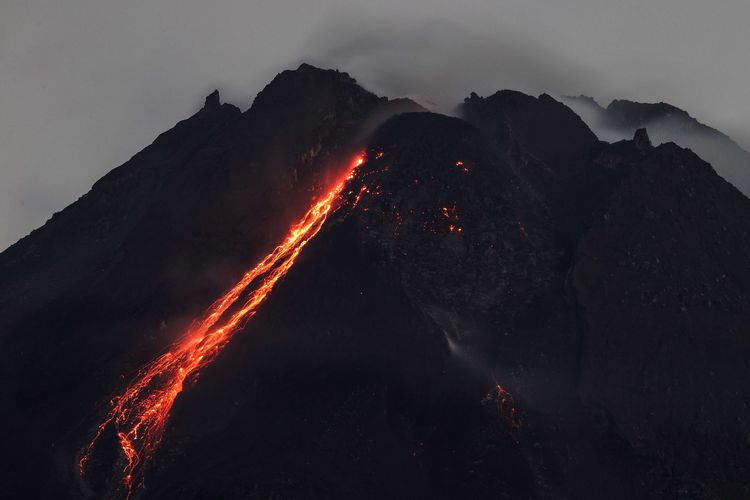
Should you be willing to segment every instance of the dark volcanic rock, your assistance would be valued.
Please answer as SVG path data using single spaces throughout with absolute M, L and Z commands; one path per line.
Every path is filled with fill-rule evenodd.
M 516 175 L 549 211 L 549 215 L 560 232 L 569 240 L 575 240 L 582 227 L 586 225 L 587 215 L 599 201 L 590 201 L 590 197 L 598 198 L 602 190 L 600 184 L 607 181 L 599 178 L 603 172 L 590 169 L 591 163 L 603 146 L 582 120 L 565 105 L 544 94 L 536 98 L 518 92 L 505 90 L 486 98 L 479 98 L 474 94 L 464 102 L 463 113 L 468 121 L 478 127 L 495 146 L 500 155 L 512 166 Z
M 558 257 L 533 224 L 533 214 L 519 202 L 506 165 L 492 159 L 477 132 L 463 121 L 427 113 L 401 115 L 385 124 L 370 141 L 368 161 L 351 187 L 352 197 L 364 186 L 368 189 L 350 216 L 347 209 L 330 221 L 261 312 L 183 400 L 161 462 L 150 481 L 157 485 L 156 497 L 176 491 L 185 496 L 236 497 L 250 494 L 296 498 L 407 497 L 426 498 L 531 498 L 535 488 L 532 475 L 507 422 L 481 400 L 494 386 L 490 372 L 474 373 L 451 353 L 450 345 L 474 344 L 482 334 L 486 344 L 513 343 L 488 325 L 502 316 L 511 330 L 511 316 L 541 300 L 551 286 L 549 277 Z M 519 229 L 519 218 L 530 224 L 527 234 Z M 198 467 L 194 476 L 186 482 L 185 470 Z M 193 466 L 195 456 L 207 457 Z M 469 172 L 455 164 L 462 160 Z
M 160 190 L 170 177 L 179 175 L 184 164 L 210 140 L 223 132 L 240 117 L 240 111 L 235 107 L 227 104 L 211 110 L 205 108 L 161 135 L 148 147 L 95 183 L 91 191 L 61 212 L 56 214 L 43 226 L 10 247 L 0 255 L 0 306 L 3 312 L 0 326 L 6 332 L 19 315 L 32 311 L 83 281 L 110 263 L 117 248 L 121 246 L 133 228 L 143 221 L 150 208 L 157 202 Z
M 646 128 L 641 128 L 636 131 L 633 139 L 634 145 L 638 151 L 642 154 L 646 153 L 653 149 L 653 146 L 647 132 Z
M 535 186 L 542 182 L 558 181 L 578 172 L 590 159 L 592 149 L 598 145 L 599 140 L 579 117 L 565 105 L 544 94 L 536 98 L 515 91 L 505 90 L 486 98 L 472 96 L 465 101 L 463 111 L 468 121 L 487 131 L 498 146 L 509 158 L 518 153 L 527 156 L 532 170 L 518 168 L 517 174 Z
M 620 464 L 603 465 L 607 485 L 621 483 L 623 490 L 605 495 L 663 498 L 683 493 L 689 497 L 742 497 L 748 494 L 742 486 L 747 470 L 748 451 L 742 422 L 746 421 L 747 345 L 740 332 L 748 321 L 748 221 L 748 200 L 691 152 L 670 144 L 654 149 L 645 129 L 638 129 L 633 140 L 591 147 L 579 140 L 579 172 L 551 189 L 533 182 L 528 183 L 556 213 L 551 218 L 563 224 L 566 241 L 576 249 L 572 265 L 573 307 L 581 310 L 582 365 L 581 392 L 584 404 L 590 408 L 591 428 L 579 432 L 575 441 L 595 440 L 599 458 L 619 456 Z M 510 114 L 499 108 L 499 119 L 477 98 L 467 101 L 467 115 L 502 145 L 508 142 L 505 132 L 514 129 Z M 521 158 L 535 156 L 518 143 L 519 154 L 507 156 L 518 172 L 529 164 Z M 565 132 L 563 122 L 558 122 L 559 130 L 546 131 L 557 137 Z M 624 475 L 616 479 L 611 467 L 619 467 Z M 575 461 L 587 460 L 579 450 Z M 531 118 L 513 116 L 520 123 Z M 570 217 L 559 218 L 561 210 Z
M 493 156 L 477 131 L 461 120 L 444 118 L 438 115 L 423 113 L 402 116 L 391 121 L 374 135 L 372 142 L 383 156 L 373 160 L 353 184 L 355 192 L 360 184 L 377 194 L 365 198 L 362 203 L 368 238 L 378 242 L 398 264 L 405 281 L 420 303 L 433 303 L 472 318 L 491 310 L 492 315 L 509 317 L 520 312 L 524 303 L 548 289 L 559 257 L 542 214 L 526 200 L 509 166 Z
M 581 240 L 575 259 L 574 286 L 587 326 L 582 356 L 582 395 L 588 404 L 600 407 L 609 415 L 613 431 L 623 436 L 635 454 L 654 463 L 649 479 L 653 498 L 670 497 L 678 491 L 692 492 L 696 498 L 746 498 L 749 457 L 747 430 L 750 344 L 746 335 L 750 310 L 750 265 L 746 254 L 750 246 L 750 201 L 716 174 L 711 167 L 689 151 L 666 143 L 631 168 L 623 182 L 608 200 L 605 212 Z
M 218 90 L 215 90 L 205 98 L 205 103 L 203 109 L 207 111 L 211 111 L 215 110 L 219 108 L 221 104 L 220 99 L 220 95 Z

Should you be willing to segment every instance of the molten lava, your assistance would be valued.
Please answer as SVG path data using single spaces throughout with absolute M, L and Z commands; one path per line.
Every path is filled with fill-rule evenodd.
M 336 184 L 323 198 L 316 202 L 297 223 L 293 225 L 284 241 L 242 277 L 238 283 L 210 306 L 200 321 L 194 323 L 181 339 L 166 352 L 142 368 L 121 395 L 111 400 L 112 408 L 83 452 L 79 463 L 82 476 L 92 452 L 103 433 L 111 424 L 114 428 L 125 460 L 121 483 L 130 497 L 134 487 L 142 486 L 144 467 L 153 456 L 161 441 L 169 414 L 177 396 L 183 390 L 186 380 L 195 378 L 200 370 L 209 364 L 229 341 L 256 313 L 275 285 L 292 267 L 303 248 L 321 229 L 330 214 L 341 205 L 343 189 L 347 181 L 353 178 L 355 171 L 365 160 L 361 154 L 350 165 L 345 179 Z M 357 203 L 366 188 L 357 195 Z M 244 304 L 240 299 L 245 295 Z
M 495 397 L 497 404 L 498 417 L 502 418 L 510 423 L 512 427 L 517 427 L 520 423 L 517 419 L 516 413 L 517 412 L 513 395 L 505 389 L 500 384 L 496 384 L 495 390 L 496 392 Z
M 484 406 L 496 406 L 496 410 L 498 418 L 505 422 L 512 429 L 518 429 L 521 424 L 513 395 L 497 382 L 495 388 L 484 396 L 482 402 Z

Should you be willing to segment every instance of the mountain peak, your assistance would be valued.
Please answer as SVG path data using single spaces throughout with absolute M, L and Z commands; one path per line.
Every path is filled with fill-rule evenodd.
M 626 100 L 614 100 L 606 108 L 609 122 L 613 125 L 620 126 L 636 126 L 643 125 L 653 120 L 671 117 L 679 118 L 694 122 L 696 121 L 685 111 L 670 104 L 664 102 L 654 103 L 643 103 Z
M 329 116 L 336 116 L 345 109 L 350 109 L 356 102 L 368 108 L 374 107 L 381 99 L 364 89 L 347 73 L 332 69 L 322 69 L 303 62 L 297 69 L 282 71 L 257 95 L 251 107 L 256 112 L 267 113 L 269 117 L 289 114 L 288 119 L 294 116 L 307 116 L 311 123 Z
M 324 71 L 323 69 L 310 64 L 306 62 L 303 62 L 298 66 L 297 71 Z
M 311 79 L 318 78 L 325 78 L 335 80 L 340 80 L 345 82 L 356 83 L 356 80 L 347 73 L 336 69 L 332 69 L 322 68 L 303 61 L 296 69 L 292 69 L 281 72 L 280 75 L 292 75 Z
M 205 99 L 205 101 L 203 109 L 208 111 L 218 109 L 221 105 L 220 96 L 219 91 L 216 89 L 208 95 Z
M 642 154 L 654 148 L 649 136 L 646 128 L 640 128 L 635 131 L 633 139 L 635 146 Z

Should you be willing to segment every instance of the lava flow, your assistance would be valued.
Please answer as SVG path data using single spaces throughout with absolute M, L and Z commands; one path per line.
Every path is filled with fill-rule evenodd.
M 342 191 L 347 181 L 353 178 L 355 171 L 364 161 L 364 155 L 358 155 L 349 167 L 346 178 L 338 183 L 321 199 L 314 204 L 298 222 L 291 227 L 286 239 L 254 267 L 246 273 L 238 283 L 210 306 L 200 321 L 193 324 L 181 339 L 166 352 L 142 368 L 121 395 L 112 400 L 112 408 L 83 452 L 79 463 L 81 476 L 93 450 L 104 432 L 111 424 L 114 428 L 125 460 L 121 483 L 129 498 L 134 487 L 142 486 L 144 467 L 157 450 L 163 436 L 165 425 L 177 395 L 182 391 L 186 380 L 196 377 L 199 371 L 210 363 L 233 336 L 257 311 L 277 282 L 291 269 L 304 246 L 319 232 L 328 216 L 341 205 Z M 228 311 L 237 304 L 237 311 Z M 240 299 L 244 294 L 246 298 L 242 304 Z

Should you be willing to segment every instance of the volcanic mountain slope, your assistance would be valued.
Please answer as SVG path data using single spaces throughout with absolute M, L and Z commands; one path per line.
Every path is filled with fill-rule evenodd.
M 718 173 L 746 195 L 750 197 L 750 154 L 725 134 L 696 120 L 685 111 L 667 103 L 643 103 L 624 100 L 614 100 L 605 109 L 592 98 L 585 96 L 564 97 L 563 101 L 579 114 L 604 140 L 616 140 L 631 137 L 637 128 L 647 128 L 655 143 L 674 142 L 684 147 L 690 148 L 702 158 L 712 164 Z
M 544 94 L 536 98 L 514 91 L 504 90 L 483 99 L 473 93 L 463 104 L 463 113 L 467 121 L 477 126 L 494 146 L 498 154 L 510 164 L 518 178 L 522 180 L 539 204 L 544 205 L 558 232 L 567 239 L 570 246 L 574 246 L 582 230 L 586 227 L 590 213 L 598 207 L 611 189 L 613 171 L 593 166 L 593 160 L 605 147 L 578 116 L 565 105 Z M 619 153 L 613 161 L 622 162 Z
M 589 161 L 577 164 L 578 172 L 552 187 L 541 186 L 551 207 L 561 198 L 568 199 L 569 214 L 578 214 L 575 225 L 584 230 L 576 242 L 569 280 L 581 318 L 581 394 L 583 403 L 601 414 L 601 433 L 631 456 L 630 467 L 643 468 L 638 474 L 656 497 L 668 497 L 682 491 L 690 498 L 744 497 L 749 451 L 744 437 L 747 418 L 747 341 L 749 274 L 750 223 L 744 214 L 750 213 L 750 201 L 693 153 L 670 143 L 653 148 L 644 129 L 636 131 L 634 140 L 607 145 L 588 144 Z M 505 150 L 522 140 L 495 132 L 499 129 L 518 130 L 511 113 L 498 108 L 497 95 L 483 100 L 474 96 L 466 102 L 467 116 L 478 124 Z M 559 172 L 553 155 L 548 162 L 538 161 L 531 169 Z M 529 165 L 525 157 L 506 154 L 517 172 Z M 558 119 L 560 135 L 575 133 L 575 119 L 564 123 Z M 510 107 L 515 110 L 520 100 L 537 107 L 545 98 L 520 97 Z M 569 143 L 581 145 L 585 157 L 585 130 Z M 537 158 L 543 156 L 528 146 L 529 153 Z M 495 122 L 510 123 L 498 128 Z
M 484 99 L 473 95 L 465 103 L 466 121 L 429 113 L 405 113 L 376 126 L 390 112 L 417 109 L 411 102 L 383 100 L 361 89 L 347 75 L 306 66 L 278 75 L 243 115 L 212 98 L 194 118 L 226 108 L 228 117 L 185 162 L 142 164 L 145 170 L 167 169 L 133 229 L 103 229 L 101 239 L 121 238 L 97 253 L 105 271 L 88 270 L 25 306 L 2 305 L 10 327 L 3 335 L 5 427 L 15 430 L 4 453 L 18 457 L 16 467 L 5 470 L 20 496 L 97 497 L 116 491 L 123 460 L 110 426 L 81 480 L 75 462 L 107 408 L 106 397 L 116 394 L 136 369 L 160 351 L 287 230 L 289 224 L 329 182 L 367 134 L 366 159 L 346 189 L 344 206 L 331 216 L 257 314 L 176 401 L 161 448 L 146 470 L 146 488 L 135 493 L 146 498 L 711 498 L 747 497 L 749 452 L 746 448 L 747 346 L 741 331 L 750 318 L 747 307 L 750 202 L 693 154 L 670 143 L 654 149 L 643 130 L 632 140 L 603 144 L 570 109 L 546 95 L 536 98 L 506 91 Z M 7 273 L 0 287 L 21 286 L 36 268 L 14 257 L 40 246 L 38 261 L 60 274 L 65 261 L 41 257 L 52 243 L 33 234 L 0 256 Z M 69 248 L 88 248 L 82 237 L 71 237 Z M 113 191 L 125 200 L 133 188 L 128 185 Z M 42 459 L 44 472 L 23 465 Z M 61 214 L 36 234 L 54 229 Z M 137 161 L 119 171 L 137 173 Z M 98 220 L 94 205 L 83 222 L 87 220 Z
M 86 419 L 120 382 L 182 332 L 187 323 L 230 284 L 248 265 L 285 233 L 289 221 L 306 209 L 310 199 L 336 177 L 363 127 L 386 117 L 392 104 L 362 89 L 347 74 L 305 66 L 281 73 L 260 93 L 247 113 L 219 101 L 218 92 L 208 97 L 204 108 L 166 133 L 138 155 L 100 180 L 85 196 L 0 255 L 2 390 L 5 428 L 13 429 L 8 448 L 20 456 L 50 461 L 43 468 L 54 472 L 31 481 L 22 459 L 15 461 L 19 473 L 8 475 L 24 488 L 49 488 L 58 494 L 57 477 L 69 475 L 70 448 L 60 451 L 62 445 L 78 448 L 80 437 L 65 434 Z M 417 105 L 401 100 L 393 104 L 399 110 Z
M 192 117 L 179 123 L 172 129 L 159 136 L 154 142 L 123 165 L 115 169 L 98 181 L 89 193 L 61 212 L 54 215 L 48 223 L 3 252 L 0 270 L 2 278 L 0 301 L 3 308 L 2 325 L 4 329 L 21 315 L 49 301 L 107 265 L 135 227 L 146 218 L 150 207 L 155 203 L 160 187 L 178 174 L 184 164 L 209 142 L 240 117 L 240 110 L 230 105 L 220 105 L 217 92 L 206 99 L 206 106 Z
M 461 357 L 452 356 L 449 346 L 491 333 L 486 324 L 544 295 L 556 256 L 540 232 L 532 228 L 524 237 L 515 222 L 519 218 L 533 220 L 534 215 L 519 205 L 505 166 L 490 157 L 476 131 L 461 120 L 423 113 L 404 115 L 388 122 L 371 140 L 367 160 L 352 186 L 352 193 L 364 193 L 354 211 L 331 220 L 286 279 L 283 286 L 219 361 L 207 370 L 175 413 L 174 426 L 150 480 L 156 497 L 175 490 L 187 496 L 280 496 L 285 498 L 416 497 L 526 498 L 533 494 L 533 477 L 512 436 L 508 420 L 498 413 L 495 400 L 482 406 L 481 399 L 495 388 L 490 373 L 474 373 Z M 192 456 L 212 457 L 198 465 Z M 473 333 L 462 325 L 486 328 Z M 193 470 L 193 480 L 186 480 L 185 470 Z
M 582 349 L 581 393 L 585 402 L 600 405 L 609 414 L 611 424 L 637 454 L 657 461 L 652 474 L 664 475 L 657 491 L 666 497 L 676 490 L 707 498 L 739 498 L 747 496 L 750 449 L 747 437 L 750 344 L 747 335 L 750 316 L 750 219 L 750 201 L 720 177 L 707 164 L 691 152 L 671 143 L 662 145 L 630 168 L 625 179 L 608 201 L 602 214 L 581 240 L 576 253 L 573 283 L 587 328 Z

